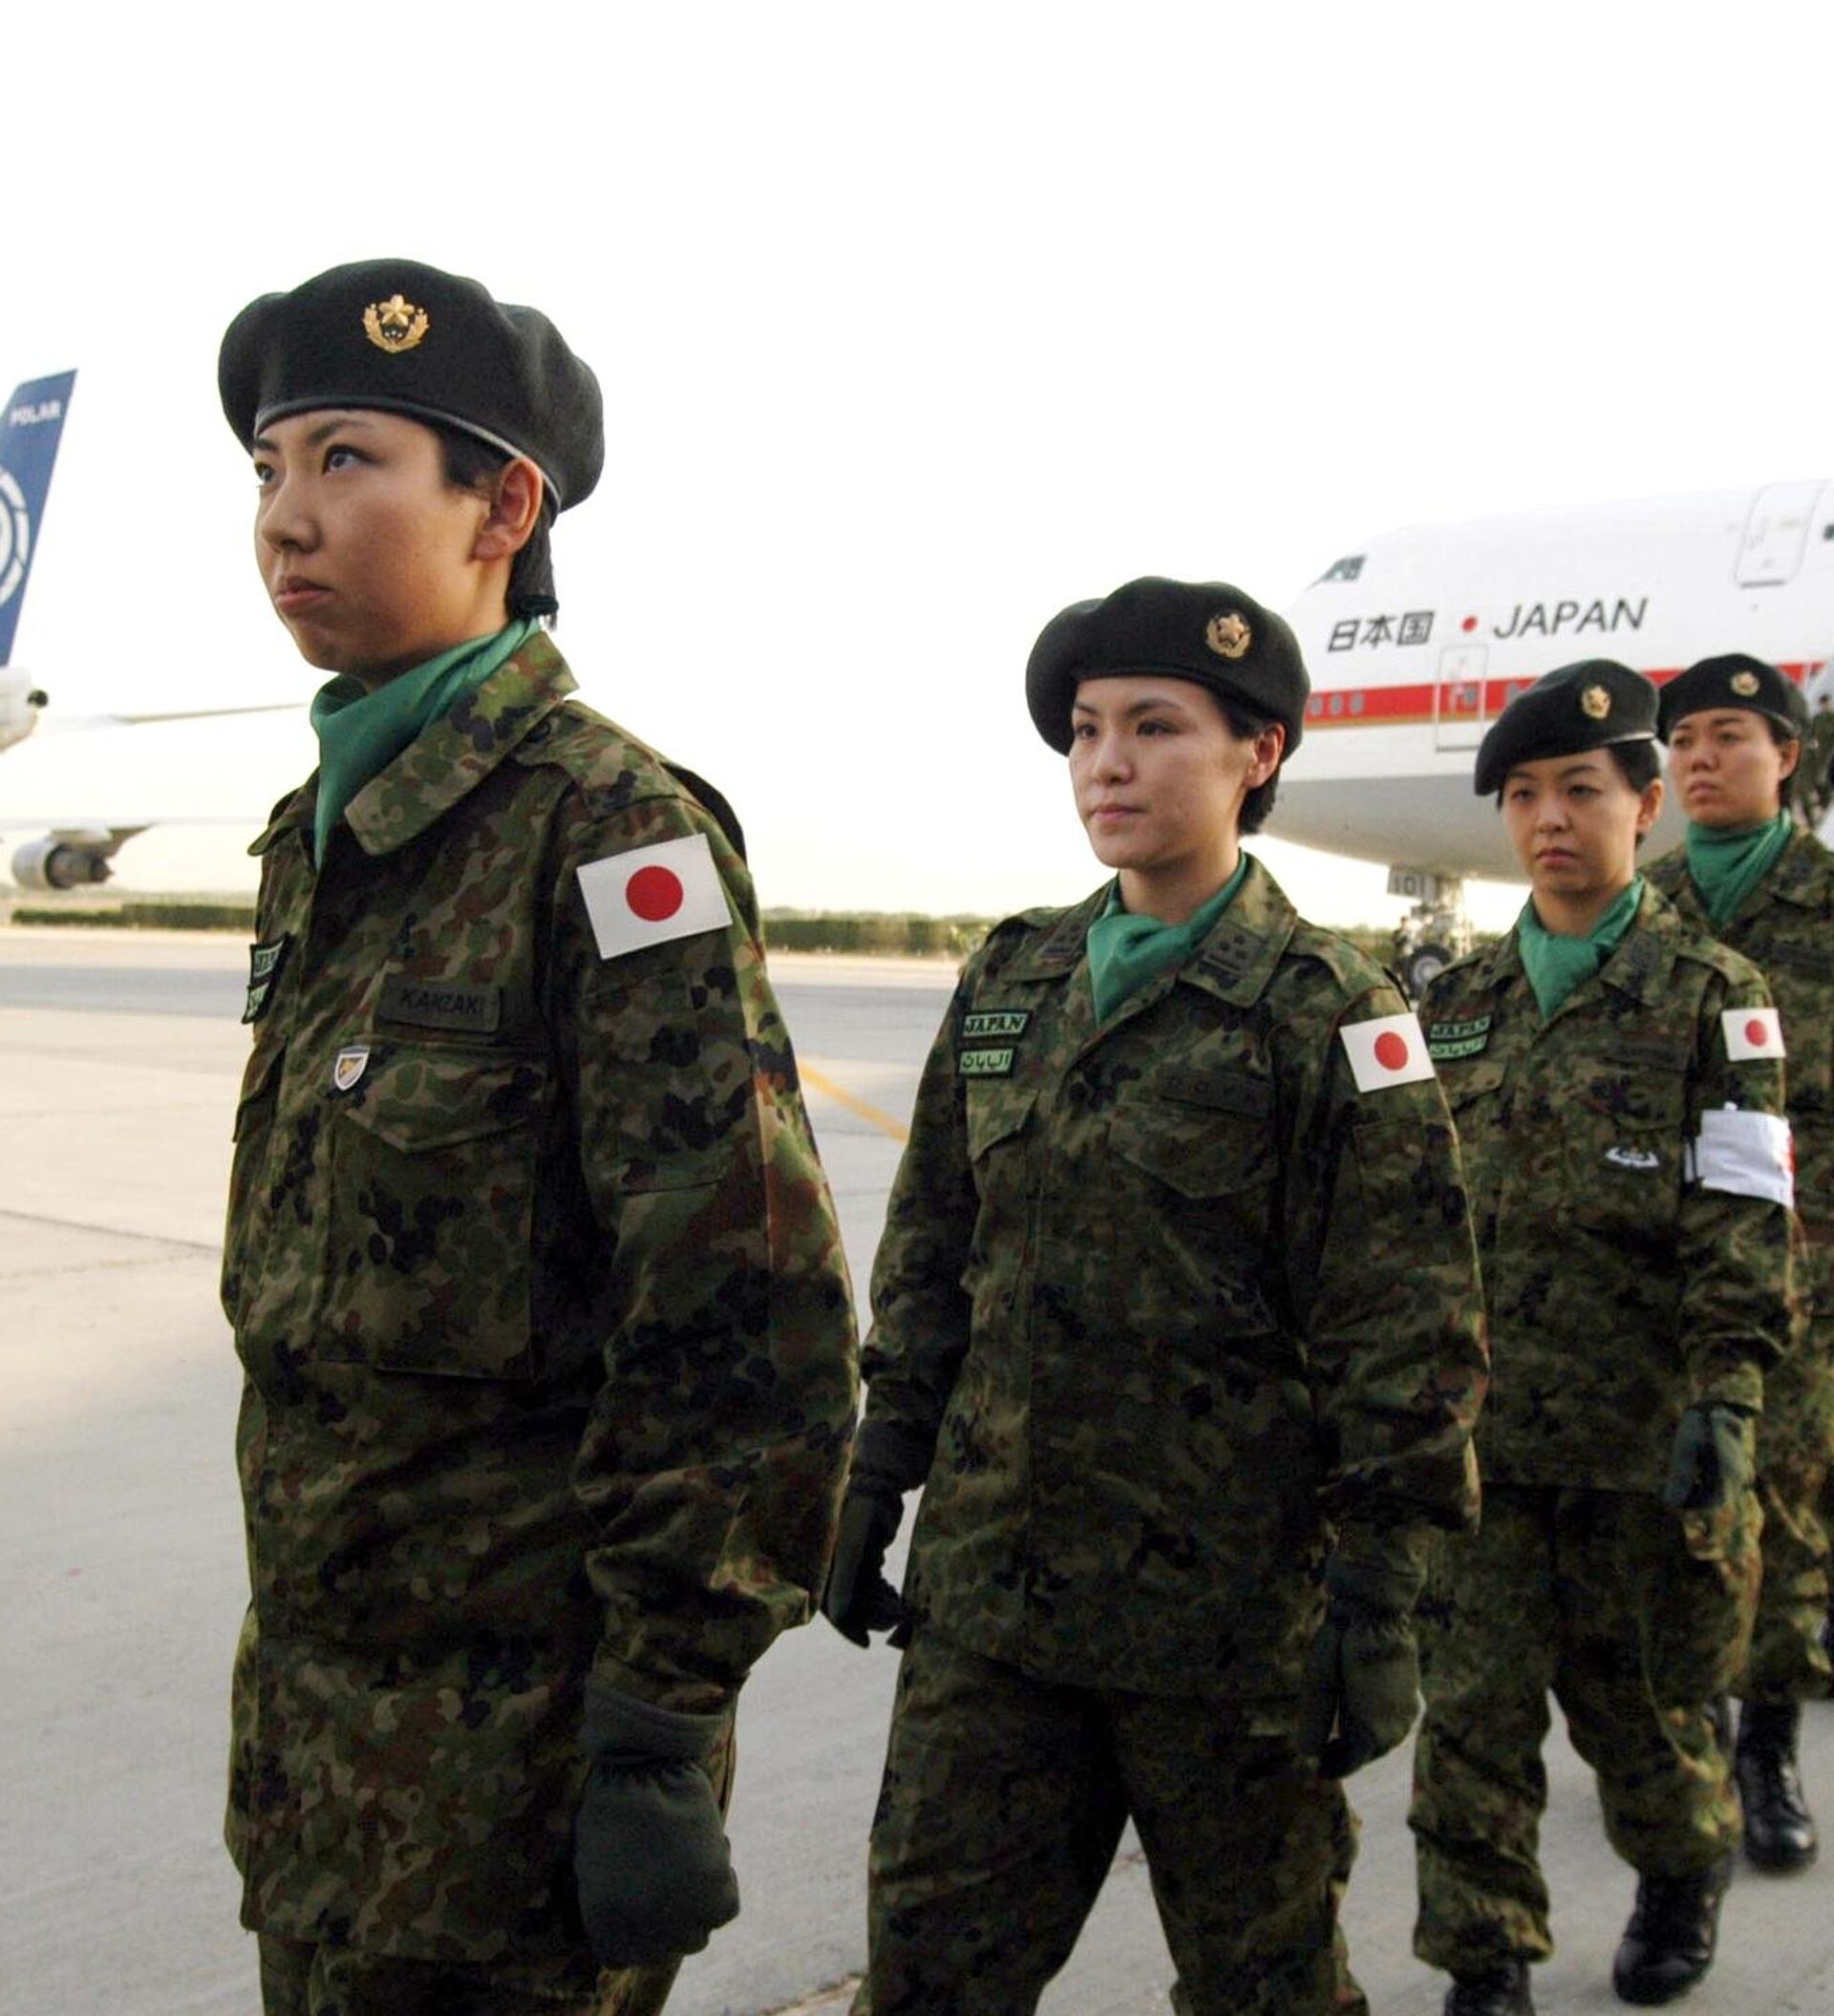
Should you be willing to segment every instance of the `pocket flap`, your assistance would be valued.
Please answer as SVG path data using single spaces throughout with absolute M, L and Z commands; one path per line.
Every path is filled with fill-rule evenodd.
M 545 1066 L 536 1060 L 426 1050 L 376 1049 L 350 1093 L 331 1094 L 345 1120 L 367 1131 L 399 1152 L 412 1154 L 454 1147 L 531 1123 L 539 1114 L 546 1077 Z

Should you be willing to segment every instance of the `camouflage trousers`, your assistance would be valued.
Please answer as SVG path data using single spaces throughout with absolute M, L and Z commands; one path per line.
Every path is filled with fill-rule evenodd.
M 1410 1823 L 1416 1835 L 1419 1906 L 1414 1950 L 1432 1965 L 1459 1973 L 1507 1959 L 1543 1960 L 1552 1951 L 1546 1889 L 1536 1853 L 1547 1788 L 1541 1749 L 1549 1725 L 1548 1691 L 1561 1703 L 1574 1748 L 1596 1773 L 1607 1832 L 1614 1850 L 1642 1874 L 1677 1878 L 1705 1872 L 1738 1843 L 1739 1811 L 1705 1705 L 1724 1692 L 1745 1659 L 1757 1596 L 1759 1517 L 1754 1495 L 1717 1517 L 1675 1514 L 1652 1496 L 1485 1483 L 1482 1531 L 1472 1539 L 1440 1541 L 1418 1616 L 1426 1708 L 1417 1747 Z
M 1827 1494 L 1834 1427 L 1834 1318 L 1814 1321 L 1802 1342 L 1766 1378 L 1764 1410 L 1758 1432 L 1758 1483 L 1763 1510 L 1762 1581 L 1750 1659 L 1736 1690 L 1745 1700 L 1778 1704 L 1824 1698 L 1830 1690 L 1830 1663 L 1821 1636 L 1830 1599 L 1828 1518 L 1834 1515 Z
M 1024 2016 L 1066 1961 L 1101 1887 L 1127 1818 L 1136 1822 L 1179 1982 L 1172 2004 L 1189 2016 L 1367 2016 L 1367 2004 L 1349 1974 L 1337 1908 L 1354 1854 L 1355 1824 L 1340 1786 L 1319 1779 L 1286 1731 L 1263 1733 L 1248 1711 L 1219 1699 L 1169 1699 L 1051 1685 L 956 1646 L 925 1627 L 904 1654 L 869 1861 L 869 1966 L 854 2016 Z
M 489 1967 L 458 1965 L 370 1954 L 346 1946 L 296 1942 L 262 1933 L 258 1938 L 263 2016 L 660 2016 L 680 1964 L 602 1973 L 598 1987 L 586 1991 L 559 1974 L 549 1985 L 522 1969 L 512 1978 Z
M 628 1969 L 601 1969 L 590 1985 L 583 1978 L 590 1966 L 589 1956 L 514 1963 L 468 1964 L 377 1954 L 345 1944 L 300 1942 L 260 1932 L 257 1943 L 264 2016 L 661 2016 L 679 1972 L 680 1960 Z M 736 1761 L 736 1739 L 731 1729 L 709 1766 L 722 1815 L 730 1810 Z

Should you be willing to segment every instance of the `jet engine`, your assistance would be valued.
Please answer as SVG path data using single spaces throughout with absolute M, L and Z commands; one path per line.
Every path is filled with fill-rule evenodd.
M 106 829 L 59 831 L 20 846 L 12 855 L 11 875 L 18 887 L 34 890 L 68 890 L 105 882 L 113 873 L 111 858 L 128 835 Z

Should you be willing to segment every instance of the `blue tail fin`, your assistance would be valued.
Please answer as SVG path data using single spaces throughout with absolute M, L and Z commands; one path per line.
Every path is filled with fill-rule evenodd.
M 24 383 L 13 392 L 0 425 L 0 668 L 10 663 L 13 636 L 29 578 L 56 454 L 75 375 L 73 371 Z

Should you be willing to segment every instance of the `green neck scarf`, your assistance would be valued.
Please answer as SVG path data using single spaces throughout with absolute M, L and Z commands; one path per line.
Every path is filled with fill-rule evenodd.
M 1103 912 L 1088 930 L 1086 950 L 1098 1022 L 1105 1022 L 1115 1010 L 1161 972 L 1181 964 L 1208 932 L 1235 896 L 1247 873 L 1250 857 L 1244 853 L 1236 870 L 1219 891 L 1184 923 L 1172 924 L 1127 913 L 1121 906 L 1119 879 L 1111 889 Z
M 1641 902 L 1644 881 L 1638 875 L 1608 907 L 1588 936 L 1581 938 L 1551 933 L 1542 924 L 1530 899 L 1518 919 L 1518 945 L 1523 964 L 1535 993 L 1544 1022 L 1551 1017 L 1576 987 L 1598 971 L 1630 930 Z
M 534 619 L 524 617 L 487 637 L 466 641 L 369 692 L 353 676 L 340 675 L 322 688 L 310 703 L 309 717 L 320 745 L 320 764 L 314 821 L 314 862 L 323 863 L 331 832 L 355 796 L 464 695 L 474 690 L 525 643 L 537 626 Z
M 1691 876 L 1707 907 L 1712 923 L 1723 926 L 1736 913 L 1746 896 L 1764 877 L 1789 841 L 1793 822 L 1787 811 L 1781 811 L 1759 827 L 1731 831 L 1711 829 L 1690 820 L 1686 829 L 1685 846 Z

